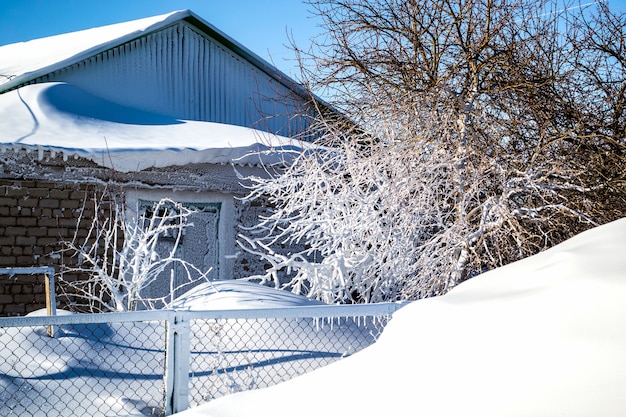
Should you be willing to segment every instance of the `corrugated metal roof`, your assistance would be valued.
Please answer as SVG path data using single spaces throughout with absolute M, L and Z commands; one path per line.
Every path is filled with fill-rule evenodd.
M 84 60 L 125 43 L 157 31 L 182 20 L 186 20 L 279 82 L 305 98 L 309 98 L 304 88 L 285 74 L 215 27 L 189 10 L 181 10 L 166 14 L 117 24 L 105 26 L 7 45 L 0 47 L 0 93 L 13 89 L 37 78 Z

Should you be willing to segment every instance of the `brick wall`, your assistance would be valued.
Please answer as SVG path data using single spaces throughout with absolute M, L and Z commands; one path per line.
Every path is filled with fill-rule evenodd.
M 33 181 L 16 181 L 0 180 L 0 268 L 15 267 L 52 266 L 59 272 L 63 258 L 61 242 L 72 238 L 76 232 L 79 219 L 83 219 L 77 230 L 79 236 L 85 236 L 93 213 L 93 207 L 86 198 L 89 194 L 93 195 L 94 187 L 78 184 L 69 184 Z M 43 277 L 28 276 L 0 277 L 0 316 L 21 315 L 45 307 Z M 66 277 L 64 279 L 74 279 L 78 277 Z

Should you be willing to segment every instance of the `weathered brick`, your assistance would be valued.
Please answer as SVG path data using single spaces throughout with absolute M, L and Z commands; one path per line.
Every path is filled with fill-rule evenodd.
M 85 191 L 81 190 L 75 190 L 70 192 L 69 199 L 74 200 L 81 201 L 88 197 L 88 195 Z
M 20 304 L 8 304 L 4 306 L 4 311 L 2 312 L 8 315 L 18 315 L 25 314 L 25 306 Z
M 71 199 L 67 199 L 62 202 L 62 207 L 66 209 L 76 209 L 82 206 L 82 201 L 78 200 Z
M 58 225 L 62 227 L 75 227 L 77 223 L 77 219 L 71 218 L 58 218 Z
M 0 294 L 0 304 L 8 304 L 13 303 L 13 296 L 8 294 Z
M 55 199 L 48 198 L 42 199 L 40 199 L 39 206 L 43 208 L 58 208 L 60 204 L 59 200 Z
M 74 213 L 74 217 L 79 218 L 77 217 L 88 218 L 93 218 L 94 216 L 94 210 L 90 209 L 85 209 L 83 210 L 79 210 Z
M 82 227 L 84 228 L 80 228 L 75 232 L 75 236 L 79 238 L 83 238 L 87 237 L 89 232 L 87 229 L 88 228 Z
M 14 303 L 19 304 L 24 304 L 31 303 L 35 301 L 33 295 L 31 294 L 26 294 L 22 293 L 14 295 Z
M 8 235 L 17 236 L 21 236 L 25 235 L 26 231 L 26 227 L 19 227 L 15 226 L 17 227 L 7 227 L 5 230 L 5 234 Z
M 15 236 L 3 234 L 5 235 L 1 236 L 0 237 L 0 247 L 9 246 L 9 247 L 15 244 Z
M 38 206 L 39 202 L 40 201 L 36 198 L 27 198 L 29 199 L 20 200 L 19 205 L 22 207 L 26 207 L 33 208 Z
M 16 225 L 19 226 L 35 226 L 37 223 L 37 219 L 32 217 L 29 217 L 21 216 L 16 218 Z
M 50 190 L 49 194 L 49 198 L 64 200 L 69 198 L 70 193 L 69 191 L 65 189 L 54 188 Z
M 35 237 L 43 236 L 47 236 L 48 229 L 44 227 L 29 227 L 27 231 L 27 236 L 37 236 Z
M 33 275 L 30 274 L 26 275 L 19 275 L 17 282 L 25 286 L 27 285 L 30 286 L 35 284 L 43 280 L 42 275 Z
M 33 188 L 29 189 L 28 195 L 32 198 L 45 198 L 49 196 L 50 190 L 49 188 Z
M 12 255 L 13 253 L 13 245 L 16 243 L 11 243 L 10 245 L 1 245 L 0 248 L 0 254 L 3 256 Z M 9 237 L 14 239 L 12 240 L 15 242 L 15 238 L 12 236 Z
M 73 234 L 73 228 L 71 232 L 69 228 L 56 228 L 54 229 L 50 229 L 49 232 L 49 236 L 56 236 L 58 240 L 59 239 L 63 239 L 67 238 Z
M 45 307 L 46 303 L 46 295 L 42 293 L 38 294 L 34 294 L 34 301 L 43 307 Z M 58 302 L 58 298 L 57 296 L 57 300 Z
M 34 264 L 36 264 L 34 258 L 31 256 L 21 255 L 23 256 L 17 256 L 16 258 L 16 262 L 21 265 L 27 266 L 31 266 Z
M 16 265 L 17 260 L 15 256 L 8 256 L 6 255 L 10 255 L 11 247 L 9 247 L 5 248 L 10 252 L 7 254 L 4 253 L 5 247 L 2 247 L 2 255 L 4 255 L 0 257 L 0 264 L 5 267 L 12 267 Z
M 40 227 L 51 229 L 55 228 L 57 225 L 57 220 L 53 218 L 45 217 L 40 217 L 38 220 L 37 225 Z
M 17 204 L 17 200 L 16 198 L 6 197 L 0 197 L 0 206 L 9 206 L 7 207 L 16 206 Z
M 17 223 L 17 219 L 13 216 L 8 215 L 6 216 L 0 216 L 0 226 L 15 226 Z
M 26 187 L 18 186 L 10 186 L 6 187 L 5 185 L 5 191 L 3 192 L 0 191 L 0 194 L 7 196 L 20 198 L 18 197 L 23 197 L 28 194 L 28 190 L 30 190 Z
M 41 237 L 37 238 L 37 245 L 43 247 L 57 244 L 59 240 L 58 238 L 58 234 L 54 235 L 56 236 L 50 237 L 51 236 L 45 237 Z
M 16 236 L 15 246 L 16 245 L 24 246 L 27 245 L 34 245 L 38 242 L 37 241 L 36 237 L 32 236 Z

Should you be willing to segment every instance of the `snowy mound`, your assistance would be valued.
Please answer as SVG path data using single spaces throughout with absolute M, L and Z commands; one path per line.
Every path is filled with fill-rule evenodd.
M 239 280 L 229 280 L 225 281 L 217 281 L 200 284 L 181 296 L 168 307 L 176 309 L 199 310 L 222 310 L 284 307 L 318 305 L 323 303 L 302 296 L 253 283 Z
M 48 150 L 61 154 L 66 158 L 77 156 L 87 158 L 103 166 L 126 172 L 137 171 L 152 167 L 179 166 L 191 163 L 203 163 L 251 165 L 278 163 L 289 159 L 300 151 L 303 146 L 299 141 L 244 127 L 208 122 L 181 120 L 120 105 L 92 95 L 68 83 L 44 83 L 30 85 L 0 95 L 0 152 L 5 152 L 7 148 L 24 148 L 36 151 Z
M 546 252 L 474 278 L 441 297 L 415 302 L 396 313 L 378 342 L 361 352 L 334 364 L 277 386 L 228 396 L 180 414 L 184 416 L 341 416 L 354 415 L 377 416 L 402 415 L 447 416 L 626 416 L 626 334 L 624 328 L 626 318 L 626 218 L 582 234 Z

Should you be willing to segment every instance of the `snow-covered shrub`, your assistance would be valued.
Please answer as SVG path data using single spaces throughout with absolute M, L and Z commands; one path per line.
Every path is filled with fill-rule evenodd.
M 273 282 L 278 288 L 282 273 L 291 274 L 291 279 L 285 286 L 296 292 L 330 303 L 341 302 L 377 302 L 400 298 L 404 277 L 415 275 L 417 242 L 413 225 L 426 224 L 431 213 L 419 213 L 411 210 L 417 195 L 427 200 L 427 184 L 417 184 L 410 175 L 418 168 L 421 159 L 415 153 L 405 152 L 394 146 L 381 146 L 371 143 L 366 146 L 356 141 L 346 141 L 340 147 L 304 153 L 292 164 L 279 173 L 266 177 L 247 178 L 252 184 L 248 199 L 268 198 L 274 210 L 256 226 L 239 235 L 239 244 L 246 250 L 259 256 L 270 265 L 265 275 L 249 277 Z M 276 249 L 282 245 L 290 249 L 300 246 L 305 248 L 297 252 L 287 252 Z M 373 147 L 381 152 L 372 153 Z
M 432 138 L 429 133 L 411 140 L 393 141 L 393 136 L 375 142 L 356 135 L 343 141 L 333 140 L 334 147 L 305 152 L 291 165 L 276 171 L 268 171 L 268 177 L 248 177 L 251 191 L 247 199 L 267 198 L 273 211 L 256 225 L 240 234 L 238 242 L 243 249 L 262 258 L 268 265 L 265 274 L 250 277 L 330 303 L 378 302 L 402 299 L 413 299 L 443 294 L 453 286 L 476 274 L 533 254 L 550 245 L 555 239 L 554 234 L 569 224 L 591 221 L 579 206 L 584 189 L 555 174 L 556 170 L 538 163 L 523 170 L 514 169 L 505 161 L 499 163 L 491 158 L 477 156 L 460 171 L 458 157 Z M 285 273 L 289 278 L 287 282 L 280 282 Z
M 278 282 L 284 272 L 291 273 L 291 289 L 331 302 L 366 302 L 438 295 L 476 274 L 542 251 L 590 227 L 622 217 L 626 214 L 626 157 L 624 92 L 626 88 L 626 43 L 615 42 L 615 33 L 626 26 L 626 14 L 612 11 L 604 1 L 571 8 L 552 1 L 462 1 L 458 2 L 386 0 L 310 0 L 313 13 L 322 20 L 323 31 L 310 50 L 295 49 L 302 57 L 303 80 L 314 91 L 318 91 L 360 129 L 338 130 L 326 125 L 326 143 L 334 150 L 305 153 L 290 166 L 265 178 L 253 178 L 250 198 L 268 197 L 274 211 L 240 238 L 241 245 L 268 262 L 267 273 L 258 278 Z M 307 249 L 288 252 L 292 243 L 303 245 Z
M 78 228 L 72 241 L 64 242 L 64 253 L 76 258 L 76 266 L 66 265 L 61 276 L 61 286 L 68 296 L 77 299 L 76 306 L 94 311 L 129 311 L 166 305 L 176 293 L 205 278 L 210 271 L 201 271 L 193 265 L 177 256 L 177 251 L 186 228 L 194 225 L 187 220 L 194 211 L 173 200 L 165 198 L 155 203 L 152 208 L 142 213 L 129 213 L 123 203 L 114 198 L 104 201 L 110 194 L 104 193 L 102 197 L 94 196 L 93 201 L 94 215 L 87 234 L 84 238 Z M 145 295 L 148 287 L 155 284 L 156 280 L 169 279 L 169 294 L 155 299 Z M 70 281 L 62 279 L 65 274 L 82 276 L 87 278 Z M 179 266 L 176 271 L 184 276 L 174 277 L 174 264 Z M 167 247 L 159 243 L 164 239 L 169 240 Z

